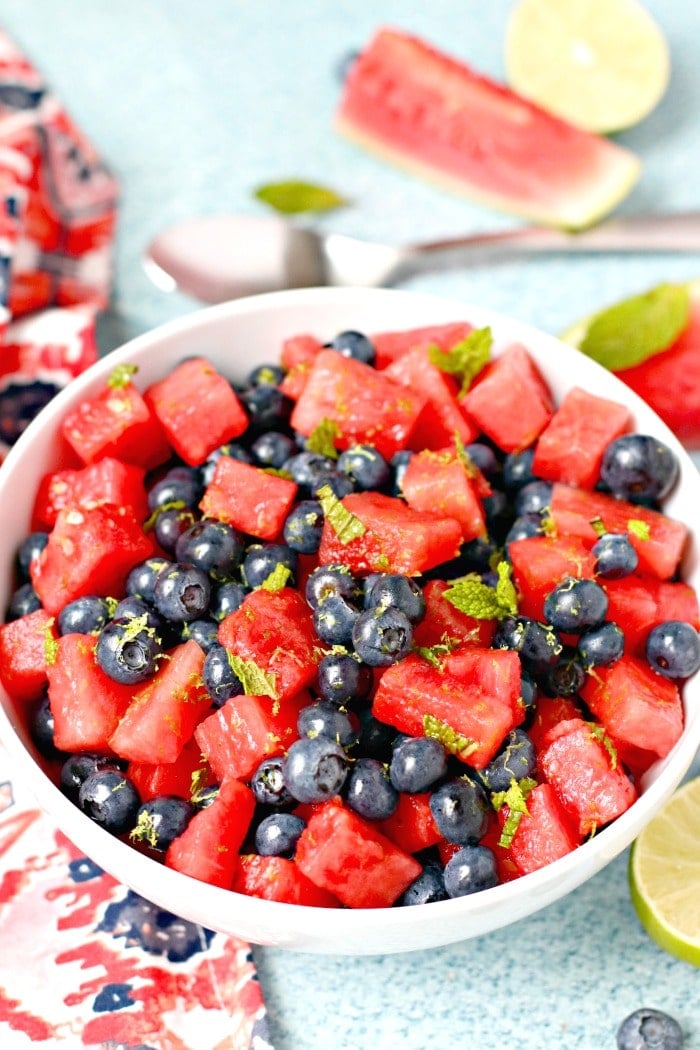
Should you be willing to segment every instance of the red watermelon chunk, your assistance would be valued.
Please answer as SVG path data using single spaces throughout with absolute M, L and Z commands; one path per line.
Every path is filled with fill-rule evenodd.
M 299 868 L 313 883 L 337 897 L 344 906 L 357 908 L 390 907 L 422 872 L 422 865 L 367 822 L 334 799 L 320 807 L 311 817 L 298 842 L 295 859 Z
M 399 792 L 397 805 L 391 816 L 376 825 L 379 830 L 406 853 L 413 854 L 436 845 L 444 840 L 436 824 L 429 803 L 431 792 L 424 792 L 413 794 Z
M 557 584 L 569 576 L 592 579 L 595 575 L 595 557 L 581 540 L 574 536 L 543 535 L 523 538 L 509 543 L 508 552 L 513 569 L 512 578 L 519 595 L 519 611 L 524 615 L 541 621 L 544 617 L 543 609 L 545 598 Z
M 229 780 L 221 784 L 218 794 L 211 804 L 194 815 L 184 832 L 171 843 L 164 860 L 167 866 L 191 877 L 225 889 L 231 889 L 239 864 L 239 851 L 248 831 L 255 807 L 254 795 L 248 786 L 237 780 Z
M 151 385 L 145 393 L 145 399 L 158 419 L 172 447 L 185 462 L 191 465 L 200 465 L 212 451 L 243 433 L 248 424 L 248 417 L 231 385 L 205 357 L 194 357 L 184 361 L 162 380 Z
M 626 653 L 644 657 L 646 640 L 651 629 L 659 624 L 669 620 L 684 620 L 700 630 L 700 613 L 697 594 L 690 585 L 681 581 L 659 580 L 653 577 L 642 577 L 632 575 L 616 580 L 603 580 L 608 599 L 608 618 L 616 622 L 624 631 Z
M 348 541 L 338 533 L 327 517 L 325 521 L 318 554 L 320 563 L 337 563 L 347 565 L 352 571 L 362 574 L 378 571 L 417 575 L 457 555 L 462 541 L 462 527 L 457 520 L 409 507 L 403 500 L 374 491 L 350 493 L 341 502 L 345 509 L 358 520 L 363 531 Z
M 522 451 L 534 442 L 549 423 L 554 410 L 550 391 L 527 350 L 517 343 L 508 348 L 485 367 L 460 402 L 469 417 L 500 449 L 507 453 Z
M 639 771 L 639 753 L 643 752 L 651 760 L 666 756 L 680 736 L 683 728 L 683 711 L 680 693 L 677 684 L 655 673 L 645 661 L 629 655 L 624 655 L 609 667 L 597 667 L 594 674 L 589 675 L 581 691 L 581 696 L 597 720 L 602 723 L 619 751 L 621 759 Z
M 149 513 L 144 483 L 145 469 L 140 466 L 123 462 L 110 456 L 105 457 L 78 470 L 62 470 L 53 472 L 45 476 L 39 486 L 33 512 L 33 528 L 47 531 L 53 528 L 59 511 L 72 506 L 89 508 L 105 504 L 112 504 L 117 507 L 131 507 L 137 520 L 145 520 Z
M 335 442 L 337 448 L 346 449 L 358 443 L 373 444 L 385 458 L 389 459 L 398 451 L 407 447 L 411 433 L 427 400 L 426 395 L 403 386 L 367 364 L 347 357 L 334 350 L 323 350 L 316 357 L 303 390 L 292 412 L 291 426 L 307 437 L 323 419 L 331 419 L 339 427 Z
M 592 394 L 575 386 L 567 392 L 549 423 L 537 440 L 532 467 L 534 475 L 545 480 L 562 482 L 584 488 L 593 488 L 599 479 L 603 455 L 608 444 L 630 430 L 633 422 L 632 415 L 626 406 Z
M 558 799 L 556 793 L 550 784 L 544 783 L 536 786 L 526 798 L 527 812 L 522 814 L 512 841 L 507 850 L 508 856 L 520 875 L 537 870 L 568 854 L 582 842 L 582 834 L 577 831 L 573 821 Z M 504 825 L 510 810 L 505 805 L 499 812 L 499 824 Z
M 579 835 L 586 836 L 614 820 L 629 808 L 638 796 L 636 790 L 616 758 L 605 745 L 603 728 L 577 718 L 558 723 L 550 732 L 543 750 L 538 757 L 539 765 L 546 779 L 552 786 L 560 803 L 574 820 Z
M 275 540 L 282 531 L 285 520 L 294 503 L 298 488 L 296 483 L 286 478 L 271 474 L 260 468 L 240 461 L 230 456 L 221 456 L 217 461 L 212 478 L 199 505 L 204 515 L 223 521 L 248 534 L 267 541 Z
M 579 537 L 589 548 L 597 541 L 598 535 L 591 522 L 599 518 L 607 531 L 622 533 L 630 531 L 630 538 L 639 558 L 638 571 L 663 579 L 672 578 L 678 567 L 688 538 L 688 529 L 684 524 L 656 511 L 608 495 L 554 482 L 550 510 L 558 534 Z M 648 530 L 648 536 L 642 538 L 630 529 L 630 522 L 641 522 Z
M 0 680 L 11 698 L 24 702 L 38 699 L 47 681 L 47 667 L 46 660 L 47 642 L 55 642 L 57 635 L 52 619 L 44 609 L 39 609 L 0 626 Z
M 407 353 L 416 349 L 424 351 L 432 345 L 444 351 L 449 351 L 466 339 L 473 329 L 472 325 L 467 322 L 450 322 L 445 324 L 425 326 L 401 331 L 393 331 L 377 333 L 369 336 L 375 349 L 375 367 L 380 371 Z
M 95 396 L 81 403 L 65 417 L 61 429 L 64 437 L 85 464 L 107 456 L 150 469 L 170 458 L 171 450 L 160 424 L 136 386 L 129 381 L 118 380 L 112 385 L 108 384 Z
M 471 644 L 483 647 L 489 646 L 495 632 L 496 620 L 478 619 L 460 611 L 449 601 L 442 596 L 452 586 L 449 582 L 437 579 L 428 581 L 423 588 L 423 594 L 426 604 L 426 612 L 424 618 L 414 627 L 413 638 L 415 646 L 428 647 L 443 644 L 447 640 L 457 640 L 464 644 Z
M 486 523 L 484 510 L 475 473 L 471 475 L 454 446 L 439 451 L 425 450 L 417 453 L 411 458 L 402 477 L 401 490 L 409 506 L 414 509 L 457 520 L 462 528 L 462 541 L 466 542 L 486 535 Z
M 195 785 L 199 789 L 214 782 L 213 776 L 203 757 L 195 739 L 191 738 L 184 746 L 177 761 L 172 763 L 129 762 L 127 773 L 137 790 L 142 802 L 149 800 L 160 795 L 174 795 L 190 800 Z
M 294 860 L 278 856 L 266 856 L 254 854 L 242 854 L 232 888 L 235 892 L 263 899 L 314 907 L 336 908 L 340 906 L 338 899 L 333 894 L 311 882 L 302 872 Z
M 581 717 L 581 708 L 573 697 L 549 697 L 543 694 L 538 694 L 535 701 L 533 713 L 527 729 L 528 734 L 538 753 L 543 748 L 550 730 L 560 722 Z
M 437 667 L 416 653 L 409 654 L 404 660 L 387 668 L 382 675 L 376 690 L 372 709 L 375 717 L 409 735 L 422 736 L 436 724 L 453 742 L 451 748 L 460 760 L 478 769 L 483 768 L 497 753 L 506 734 L 523 720 L 524 714 L 520 698 L 521 668 L 517 653 L 505 650 L 482 650 L 466 645 L 447 656 L 442 667 Z
M 270 697 L 280 703 L 298 694 L 313 682 L 320 655 L 318 639 L 314 630 L 311 610 L 299 592 L 289 587 L 276 592 L 259 589 L 247 595 L 240 607 L 224 619 L 218 629 L 218 641 L 231 653 L 244 661 L 251 661 L 257 669 L 270 677 Z
M 96 662 L 95 654 L 96 636 L 70 633 L 58 638 L 55 655 L 47 667 L 48 693 L 55 725 L 54 742 L 59 749 L 69 752 L 85 750 L 111 751 L 109 740 L 130 704 L 133 691 L 132 687 L 115 682 L 105 674 Z
M 205 653 L 195 641 L 190 640 L 170 651 L 168 659 L 162 662 L 157 672 L 133 693 L 133 699 L 109 740 L 110 747 L 120 756 L 130 761 L 154 763 L 172 763 L 178 760 L 184 746 L 191 738 L 198 723 L 211 706 L 211 699 L 201 679 Z
M 431 362 L 428 346 L 420 345 L 405 352 L 384 370 L 383 374 L 417 392 L 427 395 L 428 400 L 417 421 L 410 440 L 410 447 L 415 450 L 428 449 L 440 449 L 454 441 L 456 435 L 465 445 L 477 438 L 478 431 L 472 422 L 468 420 L 457 401 L 458 385 L 454 379 Z
M 31 579 L 44 608 L 52 615 L 57 615 L 67 603 L 79 597 L 88 595 L 111 596 L 123 594 L 125 578 L 132 567 L 152 555 L 154 549 L 152 539 L 145 534 L 131 507 L 101 505 L 91 508 L 68 508 L 59 512 L 46 546 L 32 563 L 30 569 Z

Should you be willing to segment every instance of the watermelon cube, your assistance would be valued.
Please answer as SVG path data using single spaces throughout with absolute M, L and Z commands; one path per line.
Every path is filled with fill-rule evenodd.
M 143 467 L 127 463 L 110 456 L 106 456 L 78 470 L 59 470 L 46 475 L 40 484 L 35 501 L 33 513 L 33 528 L 49 531 L 55 524 L 59 511 L 72 506 L 87 509 L 104 504 L 111 504 L 118 507 L 131 507 L 137 520 L 145 520 L 149 513 L 144 481 L 145 471 Z
M 248 424 L 248 417 L 231 385 L 205 357 L 192 357 L 182 362 L 166 377 L 150 386 L 144 396 L 176 453 L 189 465 L 199 465 L 217 448 L 243 433 Z
M 267 541 L 275 540 L 281 533 L 286 519 L 296 498 L 298 488 L 295 482 L 283 477 L 271 474 L 255 466 L 244 463 L 230 456 L 222 456 L 217 460 L 212 478 L 203 495 L 200 505 L 203 514 L 225 522 L 245 533 Z
M 401 490 L 410 508 L 457 520 L 462 528 L 462 542 L 486 536 L 486 524 L 484 508 L 479 493 L 479 480 L 467 468 L 454 446 L 436 451 L 428 449 L 419 452 L 411 458 L 402 477 Z
M 47 681 L 47 642 L 54 643 L 57 635 L 52 619 L 44 609 L 38 609 L 19 618 L 0 625 L 0 679 L 9 696 L 18 701 L 26 702 L 38 699 Z
M 375 350 L 375 368 L 382 370 L 405 354 L 416 349 L 425 350 L 432 346 L 445 351 L 449 351 L 466 339 L 473 329 L 472 325 L 467 322 L 450 322 L 444 324 L 425 326 L 399 331 L 389 331 L 372 334 L 370 338 Z
M 528 796 L 526 802 L 527 812 L 522 814 L 507 853 L 518 874 L 522 875 L 539 869 L 570 853 L 581 843 L 583 836 L 576 828 L 575 823 L 561 804 L 553 787 L 547 782 L 536 786 Z M 502 826 L 507 819 L 509 812 L 507 805 L 499 809 L 499 822 Z
M 512 567 L 512 578 L 519 596 L 519 610 L 521 614 L 540 621 L 544 619 L 544 600 L 556 585 L 568 577 L 594 579 L 596 558 L 582 540 L 574 536 L 545 535 L 522 538 L 509 543 L 508 552 Z
M 652 628 L 668 620 L 678 620 L 687 622 L 700 630 L 700 611 L 696 592 L 690 585 L 681 581 L 660 580 L 654 577 L 631 575 L 615 580 L 604 580 L 604 587 L 608 597 L 608 618 L 619 624 L 625 633 L 625 653 L 644 657 L 647 636 Z
M 254 854 L 242 854 L 232 887 L 235 892 L 264 899 L 307 906 L 336 908 L 340 906 L 338 899 L 333 894 L 311 882 L 294 861 L 280 856 L 266 856 Z
M 377 823 L 378 830 L 406 853 L 414 854 L 443 842 L 443 837 L 437 827 L 429 803 L 431 792 L 411 793 L 399 792 L 397 805 L 390 817 Z
M 191 877 L 225 889 L 231 889 L 239 866 L 239 851 L 248 831 L 255 807 L 255 800 L 251 789 L 239 781 L 232 779 L 221 784 L 217 795 L 211 804 L 195 813 L 184 832 L 172 842 L 166 853 L 165 865 Z
M 446 639 L 457 640 L 464 644 L 471 644 L 487 648 L 492 641 L 496 626 L 496 620 L 478 619 L 459 610 L 449 601 L 443 597 L 445 591 L 450 589 L 451 584 L 443 579 L 428 580 L 423 589 L 423 594 L 426 604 L 426 612 L 423 618 L 414 628 L 413 637 L 414 645 L 427 648 L 444 643 Z
M 427 395 L 428 400 L 415 425 L 409 444 L 412 449 L 439 449 L 453 442 L 456 435 L 465 445 L 477 438 L 478 430 L 462 410 L 457 400 L 458 386 L 454 379 L 430 361 L 428 347 L 419 345 L 403 354 L 385 369 L 383 374 L 417 392 Z

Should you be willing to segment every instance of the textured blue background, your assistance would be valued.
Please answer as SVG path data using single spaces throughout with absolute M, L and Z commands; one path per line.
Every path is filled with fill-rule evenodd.
M 325 218 L 326 228 L 376 238 L 411 240 L 507 226 L 511 220 L 426 186 L 360 153 L 333 133 L 330 124 L 338 93 L 337 67 L 347 52 L 359 48 L 380 23 L 414 31 L 494 77 L 503 77 L 503 40 L 509 0 L 384 0 L 325 0 L 112 0 L 0 0 L 0 21 L 34 59 L 120 178 L 122 189 L 114 306 L 101 329 L 103 349 L 196 307 L 194 301 L 155 290 L 141 269 L 140 255 L 149 238 L 170 221 L 222 210 L 255 211 L 252 189 L 261 182 L 293 177 L 326 183 L 353 200 L 352 207 Z M 639 1005 L 654 1005 L 675 1014 L 686 1029 L 688 1048 L 700 1048 L 698 971 L 658 951 L 639 928 L 628 898 L 625 855 L 578 891 L 515 927 L 444 949 L 368 959 L 320 957 L 262 949 L 256 951 L 277 1050 L 424 1050 L 427 1046 L 599 1050 L 614 1046 L 618 1021 Z M 510 261 L 415 279 L 411 286 L 484 304 L 557 333 L 591 310 L 662 281 L 700 277 L 700 256 L 647 256 Z M 645 172 L 621 211 L 700 207 L 700 66 L 697 61 L 700 7 L 675 0 L 647 0 L 671 44 L 673 74 L 668 93 L 654 114 L 619 138 L 641 156 Z

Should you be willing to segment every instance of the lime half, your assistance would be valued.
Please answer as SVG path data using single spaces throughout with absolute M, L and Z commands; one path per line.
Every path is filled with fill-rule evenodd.
M 669 52 L 666 40 L 658 25 L 636 0 L 519 0 L 512 10 L 507 23 L 505 53 L 506 72 L 510 86 L 520 94 L 558 116 L 587 131 L 606 133 L 630 127 L 646 116 L 659 102 L 667 87 L 670 70 Z
M 645 930 L 662 949 L 696 966 L 700 966 L 700 777 L 696 777 L 679 789 L 639 835 L 632 848 L 629 867 L 629 881 L 633 905 Z

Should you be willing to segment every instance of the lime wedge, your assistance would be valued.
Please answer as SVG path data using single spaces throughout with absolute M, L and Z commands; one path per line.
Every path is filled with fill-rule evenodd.
M 506 28 L 505 61 L 508 80 L 512 89 L 556 115 L 585 130 L 606 133 L 630 127 L 651 112 L 665 92 L 669 80 L 670 66 L 668 46 L 659 26 L 635 0 L 520 0 L 511 11 Z
M 641 833 L 633 845 L 630 857 L 629 880 L 632 902 L 642 925 L 653 940 L 664 950 L 696 966 L 700 965 L 700 776 L 680 788 L 662 808 Z

